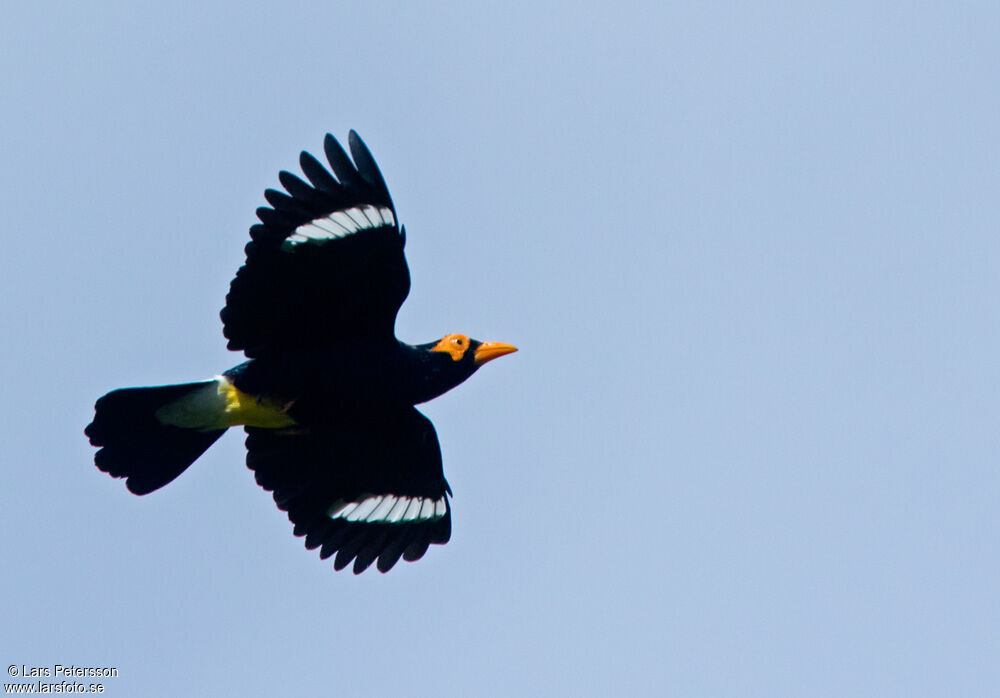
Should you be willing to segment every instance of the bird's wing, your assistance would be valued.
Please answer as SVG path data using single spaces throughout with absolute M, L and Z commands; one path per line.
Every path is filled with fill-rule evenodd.
M 370 152 L 353 130 L 348 138 L 353 162 L 333 136 L 327 134 L 323 147 L 335 177 L 311 154 L 303 152 L 299 161 L 309 183 L 286 171 L 278 176 L 287 193 L 268 188 L 264 196 L 271 205 L 256 210 L 261 223 L 250 228 L 251 241 L 246 247 L 246 262 L 233 279 L 221 316 L 229 349 L 242 351 L 250 358 L 279 355 L 350 341 L 391 338 L 398 309 L 409 292 L 410 280 L 404 253 L 405 232 L 399 227 L 387 186 Z
M 304 536 L 307 549 L 319 549 L 323 560 L 336 553 L 334 567 L 340 571 L 354 560 L 353 572 L 361 573 L 377 559 L 378 570 L 388 572 L 401 557 L 411 562 L 422 557 L 431 543 L 444 544 L 450 539 L 450 490 L 442 472 L 440 447 L 432 423 L 412 406 L 395 412 L 374 415 L 338 427 L 301 433 L 247 427 L 247 463 L 261 487 L 272 492 L 278 508 L 287 512 L 296 536 Z

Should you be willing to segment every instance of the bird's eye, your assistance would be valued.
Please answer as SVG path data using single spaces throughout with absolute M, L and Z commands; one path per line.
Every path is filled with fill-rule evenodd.
M 463 340 L 460 338 L 456 338 L 452 340 L 456 345 L 461 347 L 463 344 Z

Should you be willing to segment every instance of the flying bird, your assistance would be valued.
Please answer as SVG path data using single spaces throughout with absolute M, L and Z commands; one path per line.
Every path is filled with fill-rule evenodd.
M 517 350 L 507 343 L 478 341 L 458 332 L 424 344 L 409 345 L 394 337 L 395 317 L 410 288 L 410 276 L 404 254 L 405 235 L 379 168 L 358 134 L 349 132 L 350 158 L 336 139 L 327 133 L 323 146 L 330 170 L 305 151 L 299 157 L 305 179 L 283 170 L 278 177 L 285 191 L 265 190 L 268 206 L 256 209 L 260 223 L 251 227 L 245 262 L 232 281 L 221 316 L 229 349 L 243 352 L 248 360 L 208 380 L 183 384 L 114 390 L 96 401 L 94 421 L 85 428 L 99 469 L 126 482 L 128 490 L 141 496 L 170 483 L 231 427 L 242 426 L 246 429 L 247 465 L 294 525 L 294 533 L 323 559 L 333 556 L 337 571 L 352 563 L 356 575 L 377 561 L 378 570 L 388 572 L 401 557 L 410 562 L 422 557 L 430 545 L 447 543 L 451 532 L 451 490 L 444 477 L 439 443 L 433 424 L 414 407 L 458 386 L 487 362 Z

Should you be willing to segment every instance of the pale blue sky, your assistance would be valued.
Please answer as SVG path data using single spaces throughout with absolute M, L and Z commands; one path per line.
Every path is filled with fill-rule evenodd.
M 494 3 L 226 3 L 12 3 L 0 27 L 0 208 L 3 212 L 0 524 L 4 533 L 0 662 L 117 666 L 107 696 L 333 695 L 964 696 L 993 694 L 1000 683 L 998 400 L 1000 221 L 1000 11 L 994 3 Z M 96 398 L 113 387 L 200 380 L 242 360 L 226 350 L 217 315 L 265 189 L 329 131 L 359 130 L 379 161 L 406 229 L 413 288 L 396 330 L 413 343 L 456 331 L 521 347 L 425 409 L 437 426 L 454 498 L 453 542 L 385 575 L 336 573 L 291 535 L 291 526 L 245 468 L 241 434 L 230 433 L 173 485 L 141 499 L 95 469 L 83 432 Z

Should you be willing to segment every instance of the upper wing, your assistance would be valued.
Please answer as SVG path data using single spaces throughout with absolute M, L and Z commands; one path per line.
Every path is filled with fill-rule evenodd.
M 296 536 L 304 536 L 307 549 L 321 548 L 320 557 L 325 559 L 336 552 L 334 567 L 340 571 L 353 560 L 356 575 L 369 567 L 377 558 L 379 571 L 386 572 L 402 557 L 410 562 L 421 558 L 431 543 L 445 544 L 450 538 L 451 523 L 448 485 L 443 475 L 439 445 L 432 423 L 413 407 L 396 412 L 381 414 L 320 431 L 297 433 L 247 427 L 247 463 L 260 486 L 272 493 L 279 508 L 288 512 Z
M 405 232 L 398 227 L 395 210 L 381 173 L 367 148 L 353 130 L 348 137 L 353 163 L 333 136 L 327 134 L 323 147 L 336 178 L 310 154 L 303 152 L 300 157 L 301 168 L 312 185 L 284 170 L 278 176 L 287 193 L 269 189 L 264 194 L 271 206 L 256 210 L 261 222 L 250 229 L 251 241 L 246 247 L 246 261 L 232 282 L 221 315 L 229 348 L 254 358 L 325 346 L 344 341 L 392 338 L 396 313 L 409 292 L 410 278 L 404 255 Z

